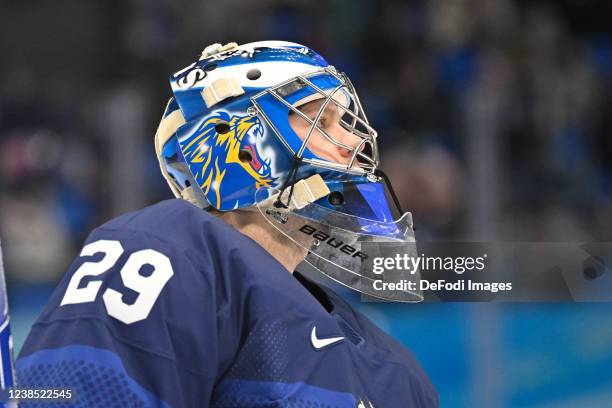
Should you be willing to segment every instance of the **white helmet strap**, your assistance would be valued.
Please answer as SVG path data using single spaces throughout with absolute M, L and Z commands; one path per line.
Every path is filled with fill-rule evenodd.
M 173 193 L 178 198 L 183 198 L 183 193 L 179 188 L 174 180 L 170 176 L 167 171 L 162 155 L 162 149 L 166 142 L 176 133 L 177 129 L 185 123 L 185 120 L 179 108 L 168 115 L 162 118 L 155 135 L 155 148 L 161 171 L 164 178 L 165 178 Z

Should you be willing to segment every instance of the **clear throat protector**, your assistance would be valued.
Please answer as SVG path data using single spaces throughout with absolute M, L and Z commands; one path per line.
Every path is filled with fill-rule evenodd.
M 261 189 L 257 208 L 261 215 L 276 229 L 298 246 L 308 250 L 306 262 L 334 281 L 376 299 L 399 302 L 419 302 L 424 299 L 418 287 L 419 272 L 402 274 L 403 288 L 399 290 L 390 290 L 383 287 L 384 282 L 398 282 L 398 277 L 375 273 L 373 267 L 375 259 L 388 257 L 394 254 L 405 254 L 416 257 L 417 253 L 411 214 L 407 212 L 395 221 L 379 221 L 360 217 L 333 210 L 316 202 L 311 203 L 299 208 L 292 206 L 285 207 L 274 205 L 274 201 L 268 199 L 270 191 Z M 417 286 L 411 290 L 407 288 L 407 281 L 415 282 Z

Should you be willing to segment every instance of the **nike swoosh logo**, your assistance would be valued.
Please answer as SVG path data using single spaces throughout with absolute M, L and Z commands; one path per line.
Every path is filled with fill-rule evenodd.
M 317 338 L 316 333 L 316 326 L 314 326 L 311 332 L 311 342 L 313 347 L 317 350 L 321 349 L 325 347 L 340 341 L 344 339 L 344 337 L 336 337 L 324 339 L 321 339 Z

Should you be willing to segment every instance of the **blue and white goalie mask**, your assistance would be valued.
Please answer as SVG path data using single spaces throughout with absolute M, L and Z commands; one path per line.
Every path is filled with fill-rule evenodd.
M 172 75 L 171 80 L 174 96 L 169 103 L 156 136 L 156 146 L 163 174 L 175 194 L 205 208 L 227 211 L 246 209 L 259 211 L 272 225 L 297 244 L 309 250 L 307 261 L 330 278 L 368 295 L 396 301 L 420 301 L 423 297 L 416 291 L 379 291 L 373 282 L 384 278 L 371 273 L 372 259 L 385 254 L 388 246 L 416 256 L 411 213 L 403 214 L 386 177 L 379 169 L 377 134 L 368 121 L 356 92 L 346 75 L 338 71 L 311 49 L 298 44 L 274 41 L 264 41 L 240 46 L 233 44 L 208 46 L 198 61 Z M 406 277 L 416 281 L 418 273 Z

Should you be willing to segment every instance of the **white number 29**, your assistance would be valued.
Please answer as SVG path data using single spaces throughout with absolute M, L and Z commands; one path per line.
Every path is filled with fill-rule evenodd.
M 120 272 L 124 286 L 138 293 L 136 300 L 131 304 L 126 304 L 123 300 L 123 295 L 115 289 L 107 288 L 102 296 L 107 313 L 111 316 L 127 324 L 137 322 L 147 318 L 154 304 L 167 282 L 174 275 L 169 258 L 160 252 L 150 249 L 145 249 L 131 253 Z M 79 287 L 82 279 L 88 276 L 99 276 L 113 267 L 124 251 L 120 242 L 113 240 L 99 240 L 85 246 L 79 256 L 91 256 L 101 252 L 105 255 L 99 262 L 85 262 L 74 272 L 60 305 L 87 303 L 95 300 L 102 285 L 102 280 L 92 280 L 82 287 Z M 140 275 L 140 271 L 144 265 L 150 265 L 153 269 L 149 276 Z

